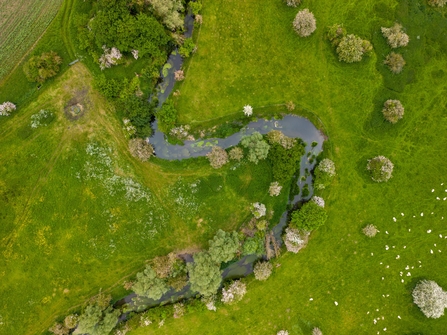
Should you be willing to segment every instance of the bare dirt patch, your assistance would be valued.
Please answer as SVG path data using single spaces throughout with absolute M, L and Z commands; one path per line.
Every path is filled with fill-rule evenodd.
M 67 119 L 71 121 L 75 121 L 79 119 L 84 116 L 88 109 L 91 104 L 90 100 L 88 96 L 89 91 L 88 88 L 84 88 L 75 92 L 74 95 L 66 104 L 64 108 L 64 113 Z

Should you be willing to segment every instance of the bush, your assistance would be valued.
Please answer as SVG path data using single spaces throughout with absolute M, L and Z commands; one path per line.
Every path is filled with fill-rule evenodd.
M 199 0 L 195 1 L 190 1 L 188 4 L 188 5 L 191 10 L 191 11 L 194 16 L 199 15 L 202 8 L 202 2 Z
M 240 281 L 241 280 L 236 280 L 230 285 L 226 288 L 222 288 L 222 297 L 221 301 L 225 304 L 229 304 L 240 301 L 246 293 L 246 284 Z
M 53 77 L 59 72 L 60 68 L 59 66 L 62 62 L 62 58 L 54 51 L 49 51 L 51 52 L 43 53 L 39 56 L 34 56 L 29 59 L 23 66 L 23 70 L 26 76 L 29 81 L 34 82 L 43 83 L 49 78 Z
M 298 253 L 298 251 L 302 249 L 306 242 L 305 238 L 307 237 L 305 232 L 303 237 L 299 230 L 291 227 L 287 227 L 285 231 L 283 238 L 284 243 L 288 252 Z
M 137 273 L 135 282 L 132 287 L 132 289 L 137 295 L 155 300 L 160 299 L 164 293 L 166 293 L 169 289 L 167 285 L 163 279 L 157 277 L 156 272 L 150 267 L 152 266 L 147 265 L 144 271 Z
M 339 57 L 339 61 L 343 61 L 348 63 L 359 62 L 361 61 L 364 54 L 368 52 L 372 49 L 371 43 L 367 40 L 363 40 L 359 37 L 353 34 L 349 34 L 341 39 L 338 45 L 336 50 Z
M 147 1 L 152 5 L 157 16 L 161 18 L 166 27 L 172 30 L 178 28 L 183 27 L 183 20 L 179 12 L 184 10 L 181 0 L 151 0 Z
M 100 57 L 98 61 L 100 66 L 100 69 L 103 70 L 106 68 L 110 68 L 113 65 L 118 65 L 118 61 L 122 58 L 122 54 L 121 53 L 116 47 L 112 47 L 111 49 L 106 47 L 106 45 L 103 45 L 102 48 L 104 52 Z
M 251 204 L 251 211 L 257 220 L 258 219 L 266 215 L 266 206 L 263 204 L 258 202 Z
M 290 112 L 294 110 L 295 110 L 295 105 L 293 101 L 287 101 L 285 104 L 287 110 Z
M 63 325 L 64 324 L 59 323 L 55 323 L 53 326 L 48 329 L 51 332 L 56 335 L 68 335 L 70 331 L 70 330 Z
M 237 232 L 233 231 L 232 233 L 226 232 L 220 229 L 219 229 L 213 239 L 209 241 L 209 254 L 212 260 L 218 264 L 222 262 L 228 262 L 235 258 L 235 257 L 240 245 L 238 236 Z
M 313 327 L 312 334 L 313 335 L 322 335 L 322 331 L 317 327 L 315 327 L 314 329 Z
M 1 104 L 0 105 L 0 116 L 9 116 L 11 112 L 15 111 L 16 109 L 16 105 L 8 101 Z
M 111 307 L 103 307 L 97 304 L 89 304 L 80 316 L 78 325 L 73 334 L 105 335 L 108 335 L 112 329 L 116 326 L 120 312 L 119 310 L 115 310 Z
M 294 141 L 288 143 L 284 146 L 278 143 L 271 144 L 270 150 L 268 156 L 272 166 L 273 179 L 275 180 L 280 184 L 284 185 L 288 184 L 295 173 L 299 168 L 299 162 L 301 157 L 304 153 L 304 148 L 301 142 Z M 287 140 L 282 139 L 280 143 L 286 143 Z M 290 148 L 290 143 L 292 145 Z
M 391 72 L 395 74 L 399 74 L 403 69 L 406 63 L 402 55 L 398 53 L 391 52 L 386 58 L 384 62 L 385 65 L 387 65 Z
M 253 237 L 249 237 L 244 241 L 243 248 L 243 255 L 256 255 L 261 256 L 265 254 L 265 248 L 264 239 L 262 235 L 258 233 Z
M 230 160 L 242 161 L 240 160 L 242 160 L 244 155 L 243 156 L 243 151 L 242 149 L 238 147 L 233 147 L 229 152 L 229 156 Z
M 269 195 L 272 196 L 279 196 L 282 188 L 282 186 L 280 186 L 278 182 L 275 181 L 270 184 L 269 191 Z
M 288 5 L 286 6 L 293 7 L 297 7 L 301 2 L 301 0 L 284 0 L 284 2 Z
M 272 273 L 272 271 L 273 267 L 271 263 L 262 261 L 257 263 L 256 264 L 253 271 L 254 275 L 257 280 L 264 281 L 268 279 Z
M 404 108 L 399 100 L 390 100 L 392 99 L 388 100 L 384 103 L 384 107 L 382 111 L 383 114 L 385 119 L 390 122 L 394 124 L 397 123 L 398 120 L 403 118 L 404 112 Z
M 193 256 L 194 260 L 194 263 L 188 263 L 187 266 L 189 274 L 189 278 L 191 285 L 191 290 L 199 292 L 200 295 L 209 296 L 215 294 L 219 288 L 222 280 L 221 276 L 220 265 L 216 264 L 209 254 L 205 252 L 199 252 Z
M 129 141 L 129 150 L 132 156 L 137 158 L 144 162 L 145 161 L 147 161 L 150 157 L 154 155 L 154 149 L 152 145 L 145 140 L 144 140 L 140 138 L 135 138 L 130 140 Z
M 66 316 L 64 320 L 64 326 L 69 329 L 71 329 L 75 328 L 79 320 L 79 316 L 75 314 L 71 314 L 71 315 Z
M 248 157 L 247 157 L 249 161 L 257 164 L 261 160 L 267 158 L 270 147 L 267 142 L 264 141 L 262 136 L 259 132 L 255 132 L 251 135 L 242 136 L 241 143 L 242 146 L 249 149 Z
M 428 0 L 429 5 L 433 6 L 442 7 L 446 4 L 447 4 L 447 0 Z
M 184 42 L 182 46 L 180 47 L 178 51 L 180 55 L 184 58 L 188 58 L 194 51 L 196 47 L 192 39 L 193 38 L 187 38 Z
M 330 177 L 334 177 L 336 174 L 335 165 L 333 161 L 327 158 L 324 158 L 318 165 L 316 170 L 321 173 L 326 174 Z
M 447 308 L 447 292 L 444 292 L 440 286 L 434 281 L 422 280 L 417 284 L 412 293 L 414 303 L 418 306 L 427 318 L 432 318 L 436 319 L 444 315 L 444 309 Z
M 394 166 L 392 162 L 387 158 L 383 156 L 378 156 L 368 161 L 367 170 L 370 171 L 371 177 L 374 181 L 379 182 L 387 182 L 392 176 Z
M 376 236 L 377 232 L 378 234 L 378 229 L 373 225 L 371 224 L 369 224 L 363 228 L 362 231 L 366 236 L 371 238 Z
M 397 23 L 396 22 L 394 26 L 389 28 L 383 27 L 381 29 L 383 36 L 388 39 L 387 40 L 388 44 L 393 48 L 403 47 L 407 45 L 409 42 L 409 36 L 405 33 L 404 33 L 401 25 Z
M 323 198 L 322 197 L 314 196 L 311 199 L 311 201 L 315 203 L 319 206 L 323 208 L 325 207 L 325 202 Z
M 314 16 L 312 12 L 308 12 L 310 11 L 307 9 L 305 9 L 298 12 L 293 22 L 293 27 L 298 35 L 302 37 L 306 37 L 311 35 L 316 29 L 316 21 Z
M 309 232 L 316 229 L 325 224 L 327 218 L 327 214 L 324 208 L 318 205 L 315 202 L 311 201 L 304 204 L 301 209 L 297 210 L 292 213 L 291 226 L 297 229 Z
M 218 146 L 212 146 L 212 151 L 206 154 L 206 156 L 209 161 L 211 166 L 215 169 L 221 168 L 224 165 L 228 163 L 228 155 L 226 151 L 222 148 Z
M 328 31 L 327 34 L 328 38 L 333 46 L 337 47 L 341 41 L 346 35 L 346 30 L 342 25 L 338 24 L 334 24 L 333 26 L 328 27 Z
M 176 109 L 174 105 L 174 101 L 170 99 L 168 99 L 162 106 L 162 107 L 157 113 L 158 126 L 161 131 L 165 133 L 168 133 L 170 129 L 174 126 L 177 120 L 178 115 L 178 111 Z

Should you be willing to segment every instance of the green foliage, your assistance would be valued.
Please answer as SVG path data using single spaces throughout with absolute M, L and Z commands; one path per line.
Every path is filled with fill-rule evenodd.
M 190 1 L 188 4 L 188 5 L 191 10 L 193 14 L 193 15 L 197 15 L 201 13 L 200 12 L 202 8 L 202 4 L 201 0 L 196 0 L 198 1 Z
M 322 207 L 318 206 L 315 202 L 309 201 L 302 206 L 301 209 L 294 211 L 292 214 L 290 225 L 294 228 L 305 231 L 311 231 L 316 229 L 325 224 L 327 219 L 327 215 L 326 210 Z
M 49 52 L 43 53 L 39 56 L 33 56 L 24 64 L 23 69 L 26 76 L 29 81 L 34 82 L 42 83 L 49 78 L 54 77 L 58 73 L 60 68 L 59 66 L 62 62 L 61 58 L 54 50 Z
M 162 20 L 164 24 L 168 29 L 172 30 L 183 27 L 183 20 L 179 12 L 182 12 L 184 10 L 182 0 L 149 0 L 149 2 L 152 6 L 156 15 Z
M 104 335 L 108 335 L 112 329 L 116 326 L 120 312 L 119 310 L 115 310 L 111 307 L 103 308 L 96 304 L 91 304 L 86 307 L 84 311 L 79 318 L 79 322 L 74 334 Z
M 260 256 L 264 255 L 266 251 L 265 250 L 264 237 L 262 233 L 258 233 L 253 237 L 249 237 L 244 241 L 243 248 L 243 255 L 252 255 L 254 254 Z
M 177 120 L 178 114 L 178 112 L 176 108 L 175 109 L 174 101 L 170 99 L 168 99 L 162 106 L 160 110 L 157 112 L 157 116 L 158 126 L 161 131 L 165 133 L 168 133 L 170 129 L 174 126 Z
M 343 61 L 348 63 L 359 62 L 361 61 L 364 54 L 371 51 L 372 47 L 369 41 L 363 40 L 359 37 L 353 34 L 349 34 L 349 35 L 342 37 L 336 49 L 339 57 L 339 61 Z
M 187 264 L 191 286 L 191 290 L 199 292 L 200 295 L 209 296 L 216 293 L 222 281 L 220 267 L 212 258 L 209 253 L 205 252 L 200 252 L 194 255 L 194 262 Z
M 184 58 L 188 58 L 194 50 L 196 46 L 195 45 L 192 39 L 193 38 L 186 38 L 182 46 L 180 47 L 178 51 L 180 55 Z
M 268 155 L 269 160 L 270 160 L 273 167 L 273 179 L 277 181 L 282 185 L 286 185 L 290 180 L 299 168 L 299 162 L 301 157 L 304 153 L 304 146 L 302 141 L 298 141 L 291 149 L 287 149 L 278 143 L 275 143 L 271 145 Z
M 250 162 L 257 164 L 261 160 L 267 158 L 270 147 L 268 143 L 263 140 L 263 136 L 258 132 L 255 132 L 251 135 L 247 135 L 242 137 L 241 141 L 241 145 L 249 150 L 247 157 Z
M 212 260 L 218 264 L 224 262 L 228 262 L 235 258 L 235 256 L 239 248 L 239 240 L 237 232 L 226 232 L 220 229 L 219 229 L 213 239 L 209 241 L 209 253 Z
M 150 124 L 153 118 L 153 112 L 155 108 L 155 101 L 151 104 L 139 97 L 133 95 L 124 99 L 120 99 L 117 103 L 118 110 L 124 118 L 126 118 L 130 120 L 132 124 L 136 129 L 135 136 L 138 137 L 143 138 L 151 136 L 152 132 L 151 124 Z
M 168 287 L 163 279 L 157 277 L 156 272 L 150 267 L 152 266 L 147 265 L 144 271 L 137 273 L 135 282 L 132 287 L 132 289 L 137 295 L 155 300 L 157 300 L 161 298 L 163 294 L 167 292 L 169 288 Z
M 334 47 L 337 47 L 341 41 L 346 35 L 347 32 L 343 25 L 338 24 L 334 24 L 328 28 L 327 36 L 331 43 Z

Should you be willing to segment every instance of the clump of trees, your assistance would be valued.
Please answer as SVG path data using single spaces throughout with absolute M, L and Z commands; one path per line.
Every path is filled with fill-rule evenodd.
M 395 74 L 399 74 L 403 69 L 406 63 L 402 55 L 398 53 L 392 52 L 385 58 L 384 64 L 388 66 L 389 70 Z
M 301 37 L 306 37 L 311 35 L 316 29 L 316 20 L 312 12 L 311 13 L 308 9 L 304 9 L 300 11 L 299 11 L 296 16 L 293 22 L 293 27 L 296 33 Z
M 23 65 L 23 70 L 27 78 L 30 82 L 34 82 L 43 83 L 48 79 L 55 76 L 59 72 L 62 59 L 55 51 L 51 51 L 49 52 L 43 53 L 39 56 L 33 56 Z
M 264 281 L 268 279 L 272 273 L 273 266 L 270 262 L 260 261 L 254 266 L 254 270 L 253 270 L 255 278 L 260 281 Z
M 367 169 L 370 173 L 373 180 L 377 182 L 387 182 L 392 176 L 394 165 L 389 159 L 384 156 L 378 156 L 368 161 L 367 165 Z
M 394 26 L 389 28 L 383 27 L 381 29 L 383 35 L 387 40 L 388 44 L 393 48 L 403 47 L 408 45 L 409 41 L 409 36 L 404 32 L 402 27 L 400 24 L 396 23 L 395 22 Z
M 144 140 L 140 138 L 134 138 L 129 140 L 129 150 L 132 156 L 137 158 L 144 162 L 145 161 L 147 161 L 150 157 L 154 155 L 154 149 L 152 145 L 145 140 Z
M 379 232 L 377 228 L 377 227 L 372 224 L 367 224 L 362 230 L 362 231 L 366 236 L 371 238 L 377 236 L 375 235 Z
M 349 34 L 349 35 L 342 37 L 338 45 L 336 50 L 339 57 L 339 61 L 343 61 L 348 63 L 359 62 L 362 60 L 363 56 L 372 50 L 372 45 L 368 40 L 364 40 L 357 36 L 353 34 Z
M 412 293 L 414 303 L 418 306 L 427 318 L 432 318 L 436 319 L 444 315 L 444 309 L 447 308 L 447 294 L 436 282 L 429 280 L 422 280 L 417 284 Z
M 315 202 L 311 201 L 304 204 L 300 209 L 293 212 L 292 215 L 290 225 L 293 228 L 304 231 L 309 232 L 314 230 L 325 224 L 327 219 L 327 215 L 326 210 Z
M 398 122 L 398 120 L 402 119 L 404 114 L 404 108 L 402 104 L 399 100 L 395 100 L 389 99 L 391 100 L 387 100 L 384 104 L 384 107 L 382 111 L 383 114 L 385 119 L 390 122 L 394 124 Z
M 239 280 L 236 280 L 227 287 L 222 289 L 222 297 L 221 301 L 225 304 L 229 304 L 237 302 L 241 300 L 246 293 L 247 292 L 246 285 L 246 284 Z
M 442 7 L 446 5 L 447 4 L 447 0 L 428 0 L 429 5 L 433 6 Z
M 264 140 L 262 135 L 258 132 L 255 132 L 251 135 L 247 135 L 242 137 L 241 142 L 240 142 L 243 147 L 248 149 L 248 153 L 247 157 L 250 162 L 257 164 L 261 160 L 266 159 L 268 155 L 270 147 L 268 143 Z
M 238 147 L 233 147 L 229 152 L 229 156 L 230 160 L 233 160 L 240 161 L 243 159 L 244 155 L 243 151 L 242 149 Z
M 206 156 L 209 161 L 211 166 L 215 169 L 221 168 L 224 165 L 228 163 L 228 155 L 226 151 L 222 148 L 218 146 L 213 146 L 211 152 L 207 153 Z
M 0 116 L 9 116 L 11 112 L 15 111 L 16 109 L 16 105 L 11 102 L 8 101 L 1 104 L 0 105 Z

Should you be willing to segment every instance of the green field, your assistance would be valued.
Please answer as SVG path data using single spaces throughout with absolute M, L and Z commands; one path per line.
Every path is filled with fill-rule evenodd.
M 284 328 L 291 334 L 310 334 L 313 327 L 318 325 L 325 334 L 445 334 L 446 319 L 428 320 L 412 302 L 411 292 L 419 279 L 431 279 L 447 290 L 446 260 L 447 170 L 443 156 L 447 143 L 446 19 L 444 11 L 428 7 L 425 2 L 387 0 L 354 2 L 305 1 L 299 8 L 288 8 L 282 1 L 214 0 L 203 3 L 203 26 L 195 33 L 199 50 L 188 63 L 185 81 L 178 85 L 181 95 L 175 99 L 181 123 L 207 127 L 240 111 L 246 103 L 256 107 L 279 105 L 292 99 L 298 107 L 313 112 L 323 123 L 329 137 L 325 154 L 334 159 L 338 173 L 332 185 L 318 194 L 325 199 L 329 218 L 325 226 L 312 233 L 309 245 L 297 255 L 283 253 L 269 281 L 260 282 L 248 277 L 248 293 L 239 304 L 217 308 L 217 312 L 192 312 L 180 319 L 167 319 L 164 326 L 153 325 L 133 331 L 128 334 L 274 334 Z M 126 138 L 112 106 L 93 89 L 91 63 L 87 60 L 68 69 L 37 92 L 36 86 L 26 83 L 19 67 L 0 88 L 0 98 L 22 102 L 12 117 L 0 119 L 0 196 L 0 281 L 0 334 L 40 334 L 71 311 L 79 312 L 83 303 L 101 289 L 117 299 L 127 294 L 121 284 L 144 266 L 145 260 L 173 251 L 195 251 L 203 247 L 218 229 L 233 230 L 250 218 L 249 204 L 260 200 L 280 214 L 286 206 L 287 190 L 273 200 L 266 192 L 272 179 L 271 165 L 264 161 L 255 166 L 244 161 L 235 171 L 232 164 L 214 171 L 204 158 L 170 162 L 154 159 L 144 164 L 129 156 Z M 325 36 L 325 27 L 342 22 L 347 30 L 373 42 L 373 54 L 357 64 L 340 63 Z M 43 52 L 50 46 L 68 59 L 74 56 L 76 49 L 70 18 L 84 3 L 74 0 L 67 2 L 33 52 Z M 393 75 L 381 64 L 390 51 L 379 29 L 396 21 L 402 23 L 410 37 L 409 46 L 400 50 L 408 63 L 401 74 Z M 367 160 L 377 155 L 385 155 L 395 164 L 394 177 L 386 184 L 373 183 L 365 168 Z M 293 33 L 291 21 L 300 8 L 310 8 L 317 20 L 317 31 L 305 40 Z M 381 112 L 383 102 L 389 98 L 402 100 L 406 116 L 394 126 L 384 121 Z M 31 117 L 43 109 L 53 113 L 46 126 L 31 128 Z M 375 223 L 381 232 L 373 239 L 366 238 L 360 231 L 367 223 Z M 84 115 L 75 121 L 66 108 L 77 102 L 85 107 Z M 126 72 L 123 65 L 114 72 Z M 36 34 L 25 51 L 37 40 Z

